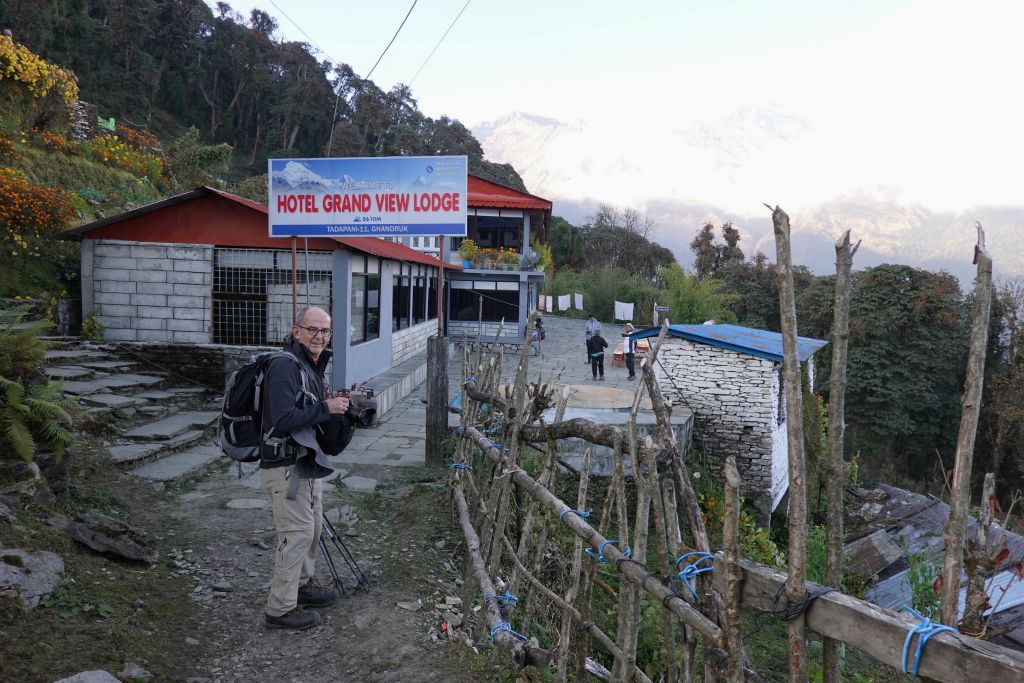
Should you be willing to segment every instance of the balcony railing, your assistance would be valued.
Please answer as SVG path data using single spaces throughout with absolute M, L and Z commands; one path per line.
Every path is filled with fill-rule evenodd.
M 527 267 L 523 265 L 523 255 L 518 253 L 514 263 L 507 256 L 503 259 L 486 256 L 479 256 L 468 263 L 458 252 L 447 254 L 447 263 L 461 266 L 466 269 L 487 270 L 506 270 L 517 271 L 534 270 L 533 266 Z

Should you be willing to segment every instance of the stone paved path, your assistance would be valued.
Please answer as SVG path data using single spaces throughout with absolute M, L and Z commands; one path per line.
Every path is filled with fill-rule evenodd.
M 611 367 L 612 351 L 621 340 L 622 325 L 604 324 L 604 333 L 609 345 L 605 360 L 605 382 L 593 381 L 590 365 L 585 363 L 584 329 L 585 321 L 553 316 L 544 316 L 545 337 L 540 356 L 530 355 L 529 376 L 534 379 L 539 375 L 546 380 L 558 377 L 563 384 L 632 390 L 636 383 L 628 381 L 626 367 Z M 348 448 L 333 460 L 340 464 L 423 466 L 425 449 L 425 382 L 382 417 L 375 429 L 359 429 Z M 456 347 L 451 355 L 449 370 L 449 396 L 458 394 L 461 375 L 462 351 Z M 503 378 L 510 379 L 515 373 L 521 354 L 516 352 L 505 352 L 503 360 Z M 451 424 L 458 424 L 456 415 L 451 415 Z

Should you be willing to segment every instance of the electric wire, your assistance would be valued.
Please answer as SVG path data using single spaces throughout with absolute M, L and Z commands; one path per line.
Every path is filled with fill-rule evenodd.
M 312 46 L 318 51 L 326 56 L 333 62 L 340 63 L 330 55 L 313 40 L 311 36 L 278 5 L 272 0 L 268 0 L 269 3 L 307 38 Z
M 369 79 L 388 51 L 401 31 L 416 5 L 419 0 L 413 0 L 412 4 L 392 38 L 384 49 L 372 68 L 360 82 L 356 89 L 350 94 L 349 101 L 359 94 L 365 84 Z M 336 102 L 332 119 L 332 125 L 326 152 L 329 156 L 333 140 L 333 136 L 337 121 L 337 111 L 340 100 L 341 93 L 339 89 L 336 99 Z
M 410 87 L 425 67 L 457 22 L 472 0 L 467 0 L 465 4 L 434 47 L 419 68 L 407 85 Z

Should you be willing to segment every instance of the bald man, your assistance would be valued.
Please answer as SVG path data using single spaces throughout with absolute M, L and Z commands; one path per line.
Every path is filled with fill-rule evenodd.
M 311 608 L 328 606 L 338 598 L 336 590 L 319 590 L 310 583 L 315 573 L 315 561 L 322 525 L 322 492 L 320 479 L 331 472 L 312 435 L 323 425 L 348 411 L 349 398 L 332 395 L 324 373 L 332 353 L 328 348 L 332 336 L 331 318 L 322 308 L 310 307 L 299 310 L 289 337 L 285 340 L 284 349 L 292 358 L 283 356 L 273 359 L 267 367 L 261 431 L 268 438 L 261 454 L 260 469 L 262 484 L 270 496 L 278 539 L 270 593 L 265 609 L 265 622 L 268 627 L 302 630 L 320 623 L 320 614 Z M 347 420 L 342 420 L 350 431 L 353 425 Z

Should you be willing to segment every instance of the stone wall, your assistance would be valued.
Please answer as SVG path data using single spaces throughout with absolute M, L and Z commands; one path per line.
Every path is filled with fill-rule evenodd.
M 212 287 L 213 247 L 208 245 L 167 244 L 106 240 L 86 241 L 91 243 L 91 269 L 85 273 L 88 260 L 83 257 L 83 289 L 89 287 L 91 296 L 82 297 L 99 311 L 98 320 L 103 327 L 103 339 L 116 341 L 211 343 L 212 335 Z
M 397 365 L 426 350 L 428 338 L 437 334 L 437 318 L 392 333 L 392 366 Z
M 453 341 L 458 341 L 464 334 L 472 338 L 480 336 L 487 338 L 493 338 L 501 328 L 502 338 L 522 339 L 517 326 L 517 321 L 506 321 L 503 328 L 499 322 L 486 322 L 482 323 L 466 321 L 448 321 L 448 337 Z
M 719 469 L 725 453 L 735 453 L 745 495 L 763 511 L 773 503 L 773 437 L 778 438 L 779 377 L 777 373 L 782 364 L 730 350 L 670 337 L 665 340 L 659 354 L 658 377 L 662 391 L 669 402 L 689 408 L 696 416 L 695 444 L 699 446 L 701 433 L 706 441 L 710 461 Z

